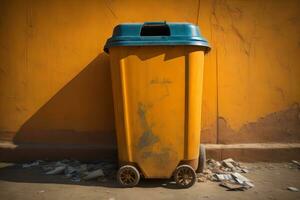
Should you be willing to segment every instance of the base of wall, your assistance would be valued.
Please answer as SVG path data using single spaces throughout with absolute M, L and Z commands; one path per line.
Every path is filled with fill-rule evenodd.
M 292 160 L 300 160 L 300 143 L 252 143 L 250 144 L 226 144 L 228 145 L 220 144 L 206 144 L 207 158 L 213 158 L 217 160 L 222 160 L 228 158 L 233 158 L 234 160 L 246 162 L 289 162 Z
M 41 159 L 42 160 L 75 159 L 85 161 L 106 160 L 117 161 L 117 150 L 113 147 L 107 146 L 107 147 L 96 145 L 62 145 L 28 144 L 15 145 L 15 144 L 7 142 L 0 142 L 0 161 L 7 162 L 22 162 Z M 226 145 L 220 144 L 206 144 L 207 158 L 212 158 L 217 160 L 221 160 L 229 157 L 235 159 L 233 160 L 248 162 L 288 162 L 292 160 L 300 160 L 300 143 L 259 143 L 257 144 L 230 144 Z
M 36 160 L 53 160 L 70 159 L 74 159 L 84 161 L 107 160 L 113 161 L 117 161 L 117 150 L 112 147 L 100 145 L 60 145 L 30 144 L 26 144 L 16 145 L 12 143 L 4 142 L 0 142 L 0 161 L 9 162 L 22 162 Z

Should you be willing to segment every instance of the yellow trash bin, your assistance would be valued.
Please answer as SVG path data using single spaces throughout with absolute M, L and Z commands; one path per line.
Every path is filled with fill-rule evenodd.
M 139 183 L 140 176 L 147 178 L 169 178 L 173 176 L 180 187 L 189 187 L 195 183 L 196 177 L 195 171 L 198 164 L 200 138 L 202 90 L 204 53 L 210 49 L 207 42 L 200 34 L 198 26 L 188 23 L 149 22 L 142 24 L 135 23 L 129 24 L 120 24 L 114 28 L 113 35 L 107 42 L 104 49 L 110 56 L 110 61 L 113 91 L 118 150 L 118 156 L 120 168 L 117 177 L 119 182 L 124 186 L 132 187 Z

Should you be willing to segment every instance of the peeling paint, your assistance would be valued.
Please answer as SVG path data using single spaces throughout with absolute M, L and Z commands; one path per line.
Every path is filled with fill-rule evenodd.
M 286 142 L 294 142 L 300 140 L 300 107 L 298 103 L 295 104 L 284 110 L 272 113 L 260 118 L 255 122 L 250 122 L 242 126 L 239 130 L 235 130 L 231 128 L 227 120 L 223 117 L 218 117 L 218 122 L 219 142 L 224 144 L 233 143 L 243 143 L 266 142 L 279 142 L 277 141 Z

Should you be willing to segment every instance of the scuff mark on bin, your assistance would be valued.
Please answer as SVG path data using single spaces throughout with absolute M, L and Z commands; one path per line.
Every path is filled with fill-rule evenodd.
M 138 109 L 138 113 L 140 120 L 142 126 L 144 130 L 142 135 L 139 139 L 138 148 L 141 149 L 154 144 L 158 142 L 159 140 L 159 139 L 154 133 L 153 135 L 151 124 L 150 126 L 146 118 L 147 112 L 149 106 L 145 105 L 146 104 L 139 103 Z
M 155 78 L 150 81 L 150 84 L 153 85 L 161 85 L 165 90 L 165 91 L 160 97 L 157 101 L 161 101 L 167 97 L 170 96 L 169 88 L 168 85 L 173 83 L 172 82 L 170 79 L 164 77 L 162 78 Z
M 166 84 L 170 84 L 173 82 L 167 78 L 163 77 L 165 78 L 156 78 L 151 80 L 150 83 L 151 84 L 160 84 L 165 85 Z
M 158 143 L 158 138 L 157 136 L 153 134 L 151 130 L 146 130 L 148 131 L 144 131 L 143 135 L 140 138 L 138 146 L 139 148 L 143 148 L 150 145 L 155 144 L 157 141 Z

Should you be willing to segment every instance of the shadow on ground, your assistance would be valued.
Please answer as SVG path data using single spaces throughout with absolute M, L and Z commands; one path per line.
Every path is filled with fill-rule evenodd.
M 2 163 L 0 166 L 0 181 L 16 182 L 23 183 L 34 183 L 49 184 L 47 183 L 56 184 L 78 185 L 89 186 L 98 186 L 112 188 L 122 188 L 118 183 L 115 176 L 106 177 L 99 181 L 97 180 L 74 182 L 69 178 L 63 175 L 46 175 L 44 171 L 40 167 L 22 168 L 22 164 L 6 164 Z M 135 187 L 148 188 L 154 188 L 159 187 L 171 189 L 179 189 L 173 180 L 163 179 L 141 179 L 140 183 Z

